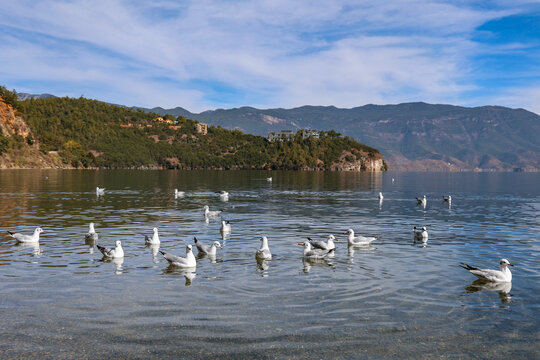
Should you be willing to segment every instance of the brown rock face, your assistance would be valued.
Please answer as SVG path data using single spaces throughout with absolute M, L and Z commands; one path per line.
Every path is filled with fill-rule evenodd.
M 30 128 L 22 116 L 18 115 L 16 110 L 12 106 L 8 104 L 0 97 L 0 128 L 3 134 L 11 136 L 15 135 L 19 135 L 25 138 L 32 135 Z

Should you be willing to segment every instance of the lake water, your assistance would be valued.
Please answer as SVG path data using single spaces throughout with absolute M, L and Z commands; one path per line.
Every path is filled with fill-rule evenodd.
M 0 358 L 231 358 L 482 358 L 538 358 L 540 354 L 540 219 L 540 173 L 361 173 L 224 171 L 89 171 L 1 170 L 0 181 Z M 162 256 L 144 245 L 144 237 L 159 227 L 161 250 L 183 256 L 194 236 L 207 243 L 221 239 L 219 218 L 205 222 L 202 207 L 207 204 L 212 209 L 223 209 L 223 217 L 232 223 L 232 233 L 225 239 L 216 259 L 200 258 L 194 274 L 169 268 Z M 491 289 L 474 282 L 475 277 L 458 266 L 460 262 L 497 269 L 500 257 L 514 263 L 512 287 Z M 326 261 L 303 262 L 301 246 L 296 245 L 308 236 L 321 240 L 334 233 L 339 239 L 334 257 Z M 99 244 L 109 246 L 121 239 L 126 254 L 123 261 L 104 261 L 98 249 L 85 244 L 84 236 L 93 220 L 99 235 Z M 38 247 L 18 246 L 6 231 L 30 233 L 39 225 L 45 230 Z M 350 227 L 358 234 L 382 236 L 369 247 L 349 249 L 343 232 Z M 274 260 L 258 265 L 254 255 L 262 235 L 267 236 Z M 428 226 L 429 242 L 413 242 L 412 226 Z M 229 190 L 231 200 L 222 203 L 215 191 Z M 427 194 L 427 208 L 417 207 L 415 197 Z M 174 187 L 187 192 L 185 197 L 176 201 L 172 195 Z M 96 197 L 95 186 L 106 187 L 105 195 Z M 452 194 L 452 207 L 442 201 L 442 195 Z M 376 199 L 380 190 L 385 196 L 382 204 Z M 271 184 L 264 179 L 273 176 Z

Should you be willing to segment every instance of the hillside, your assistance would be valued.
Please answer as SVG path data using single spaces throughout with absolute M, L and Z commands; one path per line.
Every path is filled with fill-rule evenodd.
M 270 131 L 310 128 L 321 130 L 333 129 L 354 139 L 379 149 L 392 169 L 427 170 L 453 170 L 478 168 L 497 170 L 512 170 L 518 168 L 527 170 L 540 169 L 540 116 L 522 109 L 513 109 L 497 106 L 487 106 L 470 108 L 448 105 L 435 105 L 418 102 L 395 105 L 367 105 L 350 109 L 340 109 L 335 107 L 307 106 L 291 109 L 270 109 L 264 110 L 246 107 L 225 110 L 221 109 L 194 114 L 182 108 L 169 109 L 155 108 L 150 111 L 163 114 L 182 115 L 206 123 L 231 129 L 237 129 L 247 133 L 265 135 Z
M 309 138 L 304 139 L 301 132 L 296 133 L 293 141 L 269 142 L 262 137 L 212 126 L 205 132 L 197 122 L 181 116 L 176 118 L 170 115 L 161 117 L 157 114 L 143 112 L 83 98 L 31 98 L 23 101 L 11 100 L 17 109 L 2 101 L 1 106 L 17 114 L 17 122 L 26 129 L 24 133 L 20 129 L 17 134 L 2 130 L 2 142 L 7 144 L 1 152 L 3 161 L 9 163 L 9 155 L 15 151 L 14 138 L 19 149 L 33 149 L 46 157 L 57 156 L 65 167 L 148 168 L 213 169 L 307 169 L 330 170 L 381 170 L 385 167 L 382 157 L 378 151 L 332 131 L 322 132 L 319 139 Z M 7 124 L 12 117 L 0 118 L 0 123 Z M 11 163 L 6 167 L 18 167 Z

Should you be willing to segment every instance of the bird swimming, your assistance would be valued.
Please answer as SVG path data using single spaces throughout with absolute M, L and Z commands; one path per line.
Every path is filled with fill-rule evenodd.
M 108 248 L 98 245 L 96 245 L 97 247 L 104 256 L 110 258 L 123 258 L 124 256 L 124 252 L 120 240 L 115 241 L 115 247 L 114 249 Z
M 19 233 L 15 233 L 8 231 L 8 234 L 12 237 L 18 242 L 23 243 L 35 243 L 39 242 L 39 237 L 41 232 L 42 233 L 45 231 L 40 227 L 39 227 L 35 229 L 33 234 L 31 235 L 27 235 Z
M 487 269 L 482 269 L 469 265 L 465 263 L 461 263 L 460 266 L 467 270 L 474 275 L 480 279 L 491 282 L 512 282 L 512 274 L 508 266 L 515 266 L 508 261 L 509 260 L 502 258 L 499 263 L 499 270 Z

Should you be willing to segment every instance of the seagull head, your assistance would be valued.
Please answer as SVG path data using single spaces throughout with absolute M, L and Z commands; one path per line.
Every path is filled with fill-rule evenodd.
M 207 205 L 206 204 L 203 208 L 203 209 L 208 210 L 209 210 L 209 206 Z
M 118 239 L 115 243 L 116 247 L 121 247 L 121 241 L 119 240 Z
M 158 233 L 158 228 L 156 227 L 153 228 L 153 233 Z
M 335 241 L 339 241 L 338 240 L 335 236 L 331 234 L 332 235 L 330 235 L 326 238 L 329 240 Z
M 213 247 L 214 245 L 217 249 L 218 248 L 222 249 L 222 245 L 217 241 L 214 241 L 213 243 Z
M 424 227 L 422 227 L 422 231 L 427 231 L 427 229 L 424 225 Z
M 192 246 L 191 245 L 187 245 L 186 248 L 186 254 L 192 251 Z
M 348 229 L 345 233 L 344 231 L 344 234 L 349 235 L 354 235 L 354 231 L 352 229 Z
M 35 229 L 35 232 L 39 233 L 43 233 L 45 231 L 40 227 L 39 227 Z
M 503 258 L 503 259 L 500 260 L 500 266 L 502 267 L 511 266 L 515 266 L 508 261 L 508 260 Z

